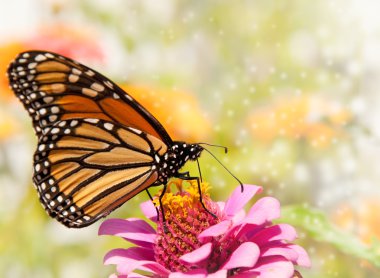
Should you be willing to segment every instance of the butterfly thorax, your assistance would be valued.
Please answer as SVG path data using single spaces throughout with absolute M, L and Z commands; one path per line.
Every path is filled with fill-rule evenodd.
M 157 164 L 155 165 L 159 170 L 159 175 L 158 179 L 162 184 L 166 184 L 168 179 L 172 177 L 178 176 L 178 172 L 188 160 L 196 160 L 200 156 L 203 149 L 199 144 L 190 144 L 183 142 L 175 141 L 171 147 L 167 151 L 163 156 L 156 155 L 155 159 Z

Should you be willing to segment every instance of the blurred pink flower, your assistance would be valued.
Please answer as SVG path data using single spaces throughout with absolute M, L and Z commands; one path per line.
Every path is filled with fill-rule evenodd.
M 99 34 L 97 34 L 89 28 L 84 26 L 76 27 L 65 24 L 56 24 L 51 26 L 41 26 L 37 32 L 28 38 L 23 39 L 23 43 L 27 49 L 45 50 L 52 51 L 71 58 L 87 62 L 97 62 L 104 63 L 104 53 L 98 38 Z
M 172 278 L 181 277 L 219 277 L 268 277 L 279 278 L 300 275 L 295 269 L 295 265 L 310 267 L 310 261 L 306 251 L 301 247 L 291 243 L 297 236 L 295 229 L 291 226 L 286 224 L 279 224 L 273 225 L 271 221 L 280 216 L 280 204 L 275 198 L 265 197 L 258 200 L 246 214 L 242 207 L 255 195 L 263 189 L 259 186 L 245 185 L 242 193 L 240 187 L 235 189 L 227 202 L 213 202 L 207 193 L 203 192 L 204 203 L 217 217 L 215 218 L 204 210 L 199 202 L 196 187 L 193 183 L 191 190 L 175 193 L 167 193 L 163 204 L 165 211 L 167 231 L 165 233 L 162 221 L 157 222 L 157 231 L 144 220 L 133 218 L 125 219 L 110 219 L 103 222 L 99 229 L 99 235 L 114 235 L 119 236 L 137 246 L 126 249 L 113 249 L 105 255 L 104 264 L 116 264 L 118 274 L 110 277 L 168 277 Z M 140 204 L 145 216 L 154 221 L 156 217 L 156 209 L 151 201 Z M 202 184 L 202 191 L 208 185 Z
M 8 66 L 18 53 L 28 50 L 42 50 L 51 51 L 77 60 L 87 64 L 105 64 L 105 53 L 99 41 L 99 35 L 90 29 L 85 27 L 72 26 L 65 24 L 52 24 L 54 25 L 40 26 L 36 32 L 31 32 L 29 36 L 20 38 L 9 42 L 0 44 L 0 72 L 5 73 Z M 5 74 L 0 74 L 0 97 L 1 101 L 6 100 L 14 100 L 14 95 L 11 89 L 9 88 L 8 79 Z

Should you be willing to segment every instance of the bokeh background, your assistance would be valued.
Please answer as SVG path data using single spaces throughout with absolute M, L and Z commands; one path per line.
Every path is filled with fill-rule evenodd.
M 105 277 L 114 271 L 112 266 L 102 266 L 103 255 L 112 247 L 127 247 L 123 240 L 97 236 L 98 223 L 85 229 L 71 230 L 48 218 L 40 205 L 31 181 L 32 171 L 32 156 L 36 143 L 28 115 L 9 89 L 5 73 L 7 66 L 17 53 L 29 49 L 51 50 L 73 58 L 96 69 L 120 84 L 133 96 L 147 107 L 167 128 L 173 138 L 194 142 L 203 141 L 230 147 L 227 156 L 219 149 L 211 149 L 227 167 L 246 183 L 262 185 L 265 189 L 263 194 L 277 197 L 282 203 L 282 221 L 294 225 L 300 233 L 298 243 L 306 248 L 314 264 L 311 269 L 301 271 L 305 277 L 380 277 L 380 123 L 380 22 L 378 1 L 364 0 L 277 1 L 273 0 L 241 1 L 97 0 L 0 0 L 0 277 Z M 224 200 L 238 184 L 209 155 L 204 154 L 201 160 L 203 175 L 211 184 L 213 200 Z M 142 193 L 111 215 L 117 217 L 141 216 L 138 205 L 149 197 Z M 196 173 L 194 164 L 189 169 Z

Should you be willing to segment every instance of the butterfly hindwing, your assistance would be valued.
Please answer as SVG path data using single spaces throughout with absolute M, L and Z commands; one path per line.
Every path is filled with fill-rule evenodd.
M 83 227 L 89 225 L 110 212 L 141 191 L 152 185 L 157 181 L 158 174 L 155 164 L 155 156 L 164 154 L 167 150 L 167 146 L 159 139 L 142 131 L 120 125 L 120 124 L 100 119 L 85 118 L 59 121 L 49 128 L 40 138 L 34 158 L 34 182 L 39 193 L 41 202 L 49 214 L 68 227 Z
M 141 130 L 158 138 L 167 144 L 172 142 L 170 137 L 160 123 L 143 107 L 113 82 L 98 72 L 70 59 L 51 52 L 41 51 L 29 51 L 20 54 L 9 67 L 8 71 L 11 87 L 22 102 L 32 118 L 35 131 L 38 137 L 44 134 L 44 130 L 54 125 L 59 121 L 77 118 L 95 118 L 118 123 Z

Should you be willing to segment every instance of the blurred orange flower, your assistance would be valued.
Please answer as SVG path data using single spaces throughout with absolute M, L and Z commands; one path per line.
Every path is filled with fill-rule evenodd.
M 331 144 L 332 141 L 342 134 L 343 128 L 351 119 L 351 113 L 347 110 L 334 103 L 319 97 L 312 96 L 304 96 L 285 99 L 280 99 L 273 104 L 254 112 L 249 115 L 247 123 L 255 140 L 256 139 L 265 142 L 270 142 L 276 138 L 281 137 L 286 138 L 291 140 L 306 139 L 309 144 L 315 147 L 325 147 Z
M 369 197 L 364 197 L 356 199 L 357 203 L 353 204 L 345 202 L 339 205 L 338 209 L 333 213 L 332 217 L 334 222 L 340 227 L 346 230 L 355 234 L 365 243 L 370 244 L 374 237 L 380 240 L 380 219 L 377 212 L 380 211 L 380 207 L 379 198 L 371 196 Z
M 11 89 L 9 88 L 8 79 L 5 73 L 6 73 L 8 66 L 12 60 L 16 57 L 17 54 L 25 49 L 22 43 L 14 42 L 14 43 L 10 43 L 6 45 L 0 45 L 0 96 L 1 96 L 8 99 L 9 100 L 11 96 L 13 99 L 13 94 L 11 93 Z
M 207 139 L 210 133 L 211 128 L 210 123 L 202 113 L 197 100 L 195 97 L 188 93 L 174 90 L 159 90 L 143 86 L 125 85 L 121 87 L 130 94 L 149 111 L 160 121 L 173 139 L 192 142 L 198 142 Z
M 17 133 L 20 128 L 20 126 L 13 116 L 6 112 L 0 109 L 0 142 L 1 142 L 7 139 L 11 136 Z
M 17 41 L 13 41 L 6 44 L 0 45 L 0 100 L 2 104 L 17 100 L 9 87 L 8 80 L 6 73 L 8 66 L 18 53 L 28 50 L 39 49 L 48 50 L 79 60 L 87 62 L 103 62 L 104 57 L 101 48 L 97 42 L 97 37 L 86 28 L 76 28 L 60 24 L 47 27 L 41 27 L 38 31 L 27 38 L 22 38 Z M 0 141 L 4 140 L 15 133 L 19 128 L 18 122 L 12 115 L 5 112 L 0 108 Z

